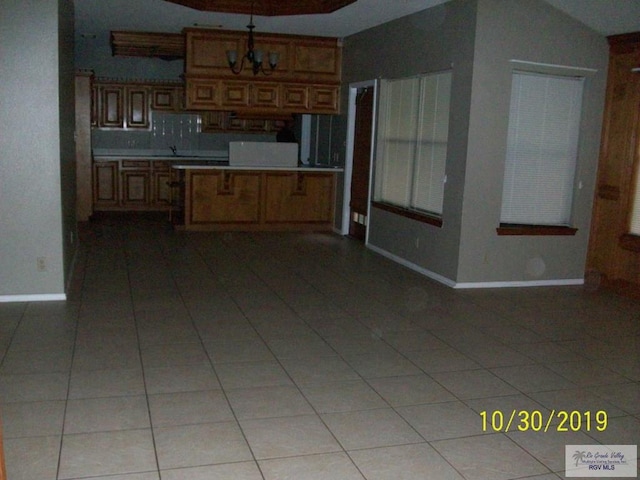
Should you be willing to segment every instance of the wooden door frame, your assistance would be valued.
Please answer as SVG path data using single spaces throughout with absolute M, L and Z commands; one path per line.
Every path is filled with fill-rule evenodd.
M 370 203 L 371 197 L 374 166 L 374 157 L 376 130 L 377 102 L 379 84 L 379 80 L 368 80 L 370 81 L 358 82 L 349 84 L 348 117 L 345 161 L 344 178 L 344 186 L 342 216 L 341 235 L 349 235 L 351 191 L 355 142 L 356 112 L 357 106 L 356 101 L 358 90 L 367 87 L 373 87 L 374 94 L 371 133 L 372 144 L 370 163 L 369 192 L 368 197 L 369 201 L 369 205 L 366 218 L 370 219 Z M 368 245 L 369 233 L 370 230 L 367 225 L 365 241 L 365 245 Z

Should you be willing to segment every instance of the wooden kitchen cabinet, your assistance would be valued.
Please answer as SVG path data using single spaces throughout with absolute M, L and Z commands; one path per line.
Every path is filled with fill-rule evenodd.
M 167 84 L 127 83 L 114 82 L 97 79 L 94 83 L 92 89 L 92 126 L 96 128 L 146 130 L 150 128 L 151 110 L 177 111 L 184 111 L 184 87 L 177 84 Z
M 126 127 L 131 128 L 136 128 L 147 129 L 150 127 L 149 118 L 149 90 L 145 87 L 141 87 L 136 86 L 132 87 L 125 87 L 126 103 Z
M 339 87 L 333 86 L 310 86 L 310 104 L 309 111 L 315 113 L 333 113 L 338 111 L 339 107 Z
M 171 195 L 169 183 L 171 180 L 171 162 L 166 161 L 154 161 L 150 179 L 151 183 L 151 198 L 150 200 L 152 207 L 164 209 L 169 207 L 171 199 Z
M 126 170 L 121 173 L 122 195 L 120 206 L 126 209 L 133 209 L 146 208 L 150 203 L 150 172 L 148 169 L 142 170 Z
M 264 52 L 263 66 L 268 70 L 267 60 L 269 51 L 280 54 L 278 64 L 268 77 L 269 81 L 280 83 L 285 82 L 339 84 L 341 80 L 342 47 L 340 40 L 336 38 L 256 32 L 254 36 L 256 47 Z M 187 76 L 205 78 L 231 78 L 251 80 L 255 78 L 250 66 L 245 65 L 244 70 L 238 75 L 233 74 L 228 65 L 226 54 L 228 50 L 237 50 L 239 62 L 246 49 L 247 31 L 211 30 L 199 28 L 184 28 L 186 47 L 185 71 Z
M 248 171 L 205 170 L 191 172 L 188 178 L 186 186 L 188 192 L 187 201 L 188 221 L 189 225 L 257 225 L 260 221 L 260 173 Z
M 159 160 L 127 159 L 118 160 L 94 160 L 93 170 L 94 182 L 93 188 L 94 194 L 94 210 L 105 211 L 126 211 L 130 210 L 145 211 L 164 211 L 169 209 L 171 197 L 169 183 L 171 179 L 171 162 Z
M 98 127 L 124 128 L 125 124 L 124 119 L 124 88 L 121 86 L 95 86 L 98 90 Z
M 202 122 L 202 132 L 209 133 L 219 133 L 228 132 L 265 134 L 266 133 L 272 133 L 277 131 L 274 121 L 269 119 L 255 118 L 250 118 L 244 119 L 233 117 L 230 112 L 218 111 L 201 112 Z
M 284 172 L 270 172 L 265 175 L 266 186 L 265 213 L 265 223 L 330 223 L 333 217 L 334 183 L 334 175 L 330 173 Z
M 120 185 L 119 178 L 119 161 L 102 161 L 93 163 L 93 196 L 94 210 L 98 210 L 111 209 L 118 206 L 119 202 L 119 189 Z
M 119 174 L 121 198 L 120 197 L 119 207 L 130 210 L 145 209 L 150 205 L 150 196 L 151 160 L 121 160 L 119 166 Z
M 151 93 L 151 110 L 166 111 L 171 111 L 178 112 L 184 110 L 184 87 L 157 86 L 153 86 L 150 91 Z
M 253 85 L 247 82 L 221 81 L 221 99 L 220 103 L 221 109 L 232 110 L 240 108 L 247 108 L 250 104 L 250 98 L 249 93 Z
M 189 230 L 241 230 L 252 231 L 275 230 L 311 230 L 324 231 L 333 229 L 336 173 L 311 170 L 236 170 L 232 168 L 212 169 L 199 169 L 196 167 L 185 169 L 185 204 L 184 229 Z
M 221 99 L 221 81 L 210 79 L 203 79 L 192 79 L 186 86 L 186 99 L 187 107 L 196 110 L 222 110 Z
M 246 32 L 198 29 L 184 29 L 186 41 L 185 75 L 187 108 L 197 110 L 227 110 L 240 112 L 277 113 L 338 113 L 341 76 L 342 46 L 339 40 L 334 38 L 276 34 L 256 34 L 255 42 L 264 53 L 263 65 L 270 75 L 254 75 L 250 66 L 245 65 L 243 71 L 236 75 L 229 68 L 226 57 L 226 50 L 237 50 L 239 59 L 246 49 Z M 268 52 L 279 53 L 279 62 L 272 72 L 267 64 Z

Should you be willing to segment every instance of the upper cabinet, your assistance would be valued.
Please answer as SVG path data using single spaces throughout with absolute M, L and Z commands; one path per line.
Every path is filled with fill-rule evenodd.
M 152 111 L 156 110 L 178 112 L 184 111 L 184 87 L 177 83 L 126 83 L 101 79 L 97 79 L 92 86 L 92 126 L 104 129 L 121 129 L 148 130 L 151 126 L 150 117 Z
M 186 51 L 185 72 L 187 108 L 197 110 L 223 110 L 245 112 L 314 113 L 338 113 L 341 72 L 342 48 L 339 40 L 334 38 L 273 34 L 255 34 L 255 50 L 261 50 L 264 55 L 263 65 L 268 74 L 254 74 L 250 65 L 245 64 L 244 69 L 238 74 L 234 74 L 227 61 L 227 51 L 236 51 L 238 59 L 237 69 L 247 49 L 247 31 L 226 31 L 195 29 L 185 29 Z M 267 64 L 270 51 L 279 54 L 276 68 L 271 70 Z

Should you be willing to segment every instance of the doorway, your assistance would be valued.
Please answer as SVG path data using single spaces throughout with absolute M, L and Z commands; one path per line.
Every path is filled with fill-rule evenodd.
M 367 240 L 372 171 L 372 152 L 374 133 L 375 105 L 376 90 L 375 83 L 368 83 L 351 86 L 350 99 L 348 153 L 350 157 L 350 182 L 346 185 L 345 200 L 345 229 L 347 234 L 365 244 Z

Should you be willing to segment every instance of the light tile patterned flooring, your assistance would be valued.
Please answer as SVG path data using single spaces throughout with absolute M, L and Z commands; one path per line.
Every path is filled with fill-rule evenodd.
M 0 304 L 0 398 L 9 480 L 91 479 L 96 480 L 412 480 L 553 479 L 564 478 L 565 444 L 640 444 L 640 306 L 635 302 L 601 292 L 587 292 L 582 287 L 455 291 L 432 282 L 369 251 L 355 241 L 327 234 L 180 233 L 151 218 L 95 221 L 86 231 L 67 303 Z M 610 417 L 606 431 L 549 432 L 484 432 L 479 411 L 511 413 L 514 409 L 532 412 L 605 410 Z

